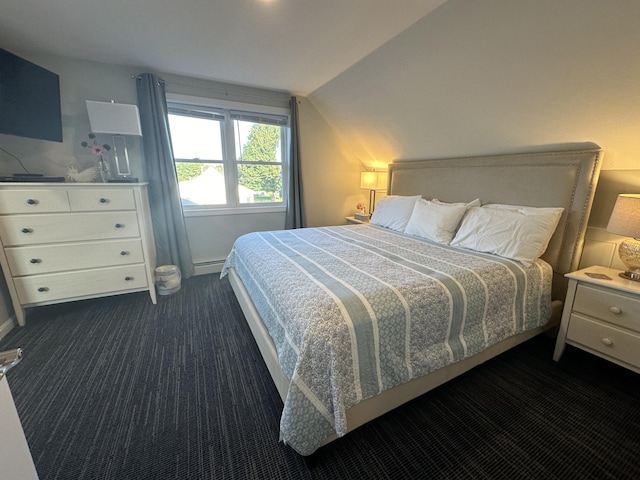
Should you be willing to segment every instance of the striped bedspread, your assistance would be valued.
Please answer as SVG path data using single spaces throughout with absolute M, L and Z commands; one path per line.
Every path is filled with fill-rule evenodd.
M 348 408 L 385 390 L 472 355 L 512 335 L 547 323 L 550 318 L 551 267 L 540 259 L 526 269 L 516 262 L 499 257 L 445 246 L 370 225 L 342 226 L 253 233 L 238 238 L 224 266 L 222 276 L 233 266 L 243 282 L 275 343 L 283 371 L 291 381 L 281 420 L 281 438 L 302 455 L 312 454 L 330 434 L 344 435 L 348 429 L 344 413 Z

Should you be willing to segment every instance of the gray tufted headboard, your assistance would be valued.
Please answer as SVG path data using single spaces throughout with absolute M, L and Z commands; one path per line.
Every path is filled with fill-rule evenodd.
M 603 157 L 602 151 L 597 148 L 585 150 L 531 153 L 410 161 L 395 161 L 389 166 L 388 193 L 396 195 L 413 195 L 420 194 L 426 199 L 435 198 L 445 202 L 466 202 L 479 198 L 482 203 L 499 203 L 539 207 L 564 207 L 565 211 L 545 253 L 542 258 L 552 265 L 555 273 L 553 299 L 563 299 L 567 287 L 562 274 L 578 269 L 588 220 Z

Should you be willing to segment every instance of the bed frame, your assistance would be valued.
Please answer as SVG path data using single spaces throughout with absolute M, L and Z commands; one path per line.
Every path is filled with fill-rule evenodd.
M 599 148 L 582 150 L 411 161 L 396 161 L 389 166 L 388 193 L 396 195 L 421 195 L 426 199 L 435 198 L 445 202 L 468 202 L 479 197 L 483 203 L 500 203 L 540 207 L 564 207 L 565 211 L 543 257 L 553 267 L 554 275 L 552 294 L 553 315 L 551 324 L 509 338 L 473 356 L 383 392 L 352 407 L 346 412 L 349 431 L 421 395 L 453 378 L 556 325 L 560 317 L 566 289 L 564 274 L 577 269 L 580 260 L 586 229 L 603 155 Z M 284 402 L 289 388 L 289 380 L 280 368 L 275 346 L 236 271 L 231 268 L 229 275 L 231 284 L 277 389 Z M 326 439 L 325 444 L 335 439 L 334 435 Z

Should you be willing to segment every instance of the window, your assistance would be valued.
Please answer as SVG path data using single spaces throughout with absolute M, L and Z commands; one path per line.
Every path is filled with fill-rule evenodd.
M 267 107 L 261 112 L 256 106 L 254 111 L 230 108 L 228 103 L 224 106 L 190 104 L 168 100 L 169 124 L 182 204 L 185 209 L 195 209 L 213 207 L 245 207 L 269 205 L 283 205 L 284 183 L 286 176 L 289 133 L 289 114 L 274 113 Z

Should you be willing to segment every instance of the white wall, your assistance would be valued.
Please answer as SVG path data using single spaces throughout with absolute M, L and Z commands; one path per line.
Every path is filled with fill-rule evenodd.
M 353 215 L 357 202 L 368 202 L 368 191 L 360 190 L 360 172 L 364 170 L 363 165 L 350 150 L 348 144 L 336 132 L 307 99 L 301 97 L 299 107 L 299 116 L 304 200 L 307 223 L 309 227 L 343 224 L 345 216 Z
M 606 151 L 604 169 L 638 168 L 640 156 L 640 113 L 640 2 L 627 0 L 449 0 L 433 12 L 340 75 L 311 94 L 308 98 L 346 142 L 357 157 L 368 165 L 400 159 L 434 158 L 512 152 L 594 141 Z

